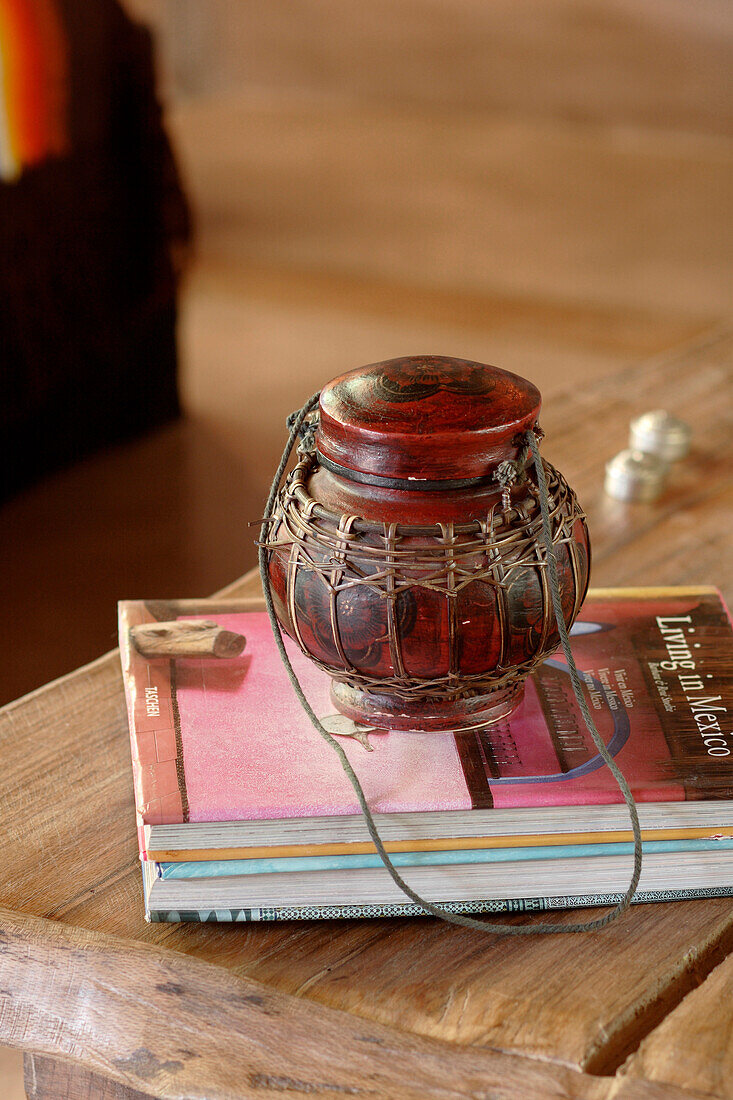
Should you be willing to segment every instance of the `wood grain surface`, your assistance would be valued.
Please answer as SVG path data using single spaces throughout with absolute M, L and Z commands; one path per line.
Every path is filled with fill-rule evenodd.
M 733 956 L 728 956 L 707 978 L 702 985 L 689 994 L 642 1043 L 623 1068 L 622 1074 L 689 1087 L 717 1097 L 733 1098 Z
M 201 243 L 208 253 L 236 264 L 274 264 L 301 270 L 321 270 L 412 286 L 601 306 L 628 306 L 710 318 L 729 311 L 730 233 L 726 222 L 732 154 L 728 143 L 697 136 L 568 126 L 565 120 L 535 120 L 485 112 L 437 113 L 377 103 L 235 96 L 177 104 L 170 116 L 192 191 L 202 211 Z M 441 351 L 422 345 L 405 352 Z
M 421 1038 L 294 998 L 206 963 L 124 940 L 0 910 L 2 957 L 4 1038 L 19 1048 L 82 1062 L 86 1068 L 116 1083 L 165 1100 L 212 1100 L 291 1093 L 330 1099 L 335 1095 L 416 1100 L 500 1099 L 519 1096 L 531 1100 L 552 1096 L 576 1100 L 676 1100 L 700 1095 L 629 1078 L 621 1081 L 590 1077 L 559 1064 L 511 1056 L 489 1049 L 473 1049 Z
M 58 923 L 32 923 L 34 941 L 50 961 L 49 933 L 70 926 L 81 944 L 86 933 L 137 940 L 140 964 L 128 967 L 126 982 L 141 975 L 162 949 L 173 949 L 230 972 L 231 980 L 263 982 L 273 995 L 299 998 L 316 1021 L 319 1011 L 347 1012 L 364 1027 L 386 1027 L 458 1048 L 474 1047 L 532 1060 L 535 1070 L 611 1074 L 633 1051 L 624 1078 L 609 1078 L 617 1089 L 646 1088 L 645 1077 L 695 1088 L 695 1067 L 686 1075 L 674 1058 L 654 1058 L 656 1027 L 672 1028 L 692 996 L 700 997 L 733 946 L 733 909 L 726 899 L 638 907 L 603 932 L 581 937 L 513 941 L 446 926 L 430 919 L 233 926 L 144 924 L 125 715 L 117 655 L 113 653 L 7 707 L 0 715 L 2 860 L 6 870 L 0 889 L 0 905 Z M 733 594 L 733 562 L 728 551 L 731 522 L 731 334 L 717 329 L 673 356 L 661 356 L 548 401 L 544 411 L 545 453 L 565 472 L 587 510 L 595 554 L 593 580 L 596 585 L 717 582 L 729 600 Z M 624 444 L 630 416 L 661 403 L 693 424 L 694 445 L 691 457 L 678 465 L 667 493 L 653 505 L 618 505 L 602 496 L 603 462 Z M 3 979 L 2 1042 L 20 1042 L 12 1001 L 18 986 Z M 726 1050 L 717 1037 L 701 1057 L 711 1062 L 704 1079 L 720 1092 Z M 253 574 L 224 590 L 226 595 L 256 595 L 259 580 Z M 607 1083 L 595 1076 L 578 1086 L 577 1095 L 606 1096 Z M 578 1077 L 551 1078 L 558 1095 L 574 1095 Z M 59 1046 L 36 1047 L 28 1037 L 26 1047 L 59 1055 Z M 74 1013 L 57 1004 L 62 1020 Z M 189 965 L 174 955 L 170 966 Z M 12 926 L 24 935 L 25 919 Z M 532 915 L 509 920 L 532 923 Z
M 29 1100 L 145 1100 L 151 1095 L 129 1087 L 102 1075 L 86 1069 L 78 1064 L 31 1053 L 25 1053 L 23 1060 L 25 1097 Z
M 313 99 L 335 97 L 467 112 L 485 108 L 590 126 L 606 124 L 722 136 L 733 131 L 732 103 L 719 93 L 728 80 L 731 26 L 729 6 L 719 0 L 708 0 L 694 5 L 678 0 L 589 0 L 496 0 L 488 4 L 467 0 L 373 0 L 367 7 L 356 0 L 302 0 L 295 6 L 284 0 L 212 0 L 127 0 L 128 6 L 159 26 L 171 92 L 190 97 L 241 91 L 281 97 L 289 93 Z

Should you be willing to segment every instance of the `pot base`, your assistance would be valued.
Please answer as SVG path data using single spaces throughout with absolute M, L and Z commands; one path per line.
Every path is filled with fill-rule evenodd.
M 406 700 L 398 696 L 368 692 L 340 681 L 331 681 L 331 698 L 338 711 L 359 724 L 380 729 L 413 731 L 426 733 L 463 731 L 493 725 L 510 715 L 522 702 L 524 691 L 524 681 L 488 694 L 448 701 L 424 700 Z

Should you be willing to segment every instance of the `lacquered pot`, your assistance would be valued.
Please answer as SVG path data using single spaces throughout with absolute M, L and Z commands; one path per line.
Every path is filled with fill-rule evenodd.
M 357 722 L 376 727 L 437 731 L 476 727 L 498 721 L 520 704 L 526 675 L 559 644 L 548 581 L 537 487 L 525 433 L 536 430 L 541 401 L 539 391 L 525 379 L 490 366 L 435 355 L 388 360 L 341 375 L 323 388 L 318 409 L 306 426 L 297 464 L 279 492 L 267 541 L 269 576 L 276 613 L 285 632 L 332 677 L 332 698 L 337 709 Z M 569 627 L 580 609 L 589 582 L 589 544 L 585 519 L 572 490 L 554 468 L 544 462 L 564 618 Z

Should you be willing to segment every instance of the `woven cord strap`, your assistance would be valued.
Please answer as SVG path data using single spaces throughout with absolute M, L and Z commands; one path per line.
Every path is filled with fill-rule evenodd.
M 410 900 L 432 915 L 452 924 L 493 934 L 523 935 L 572 933 L 600 930 L 628 909 L 638 884 L 642 862 L 642 842 L 637 810 L 631 790 L 596 729 L 573 657 L 563 613 L 548 503 L 547 483 L 536 437 L 533 431 L 527 432 L 527 441 L 533 457 L 539 489 L 544 546 L 553 607 L 563 650 L 568 664 L 572 685 L 587 727 L 599 754 L 612 772 L 629 810 L 634 836 L 634 869 L 630 884 L 623 898 L 605 916 L 591 921 L 568 924 L 541 923 L 528 925 L 509 925 L 480 920 L 448 910 L 423 898 L 404 881 L 392 863 L 379 834 L 360 782 L 342 746 L 322 725 L 305 696 L 288 656 L 274 608 L 269 578 L 267 542 L 268 529 L 280 483 L 301 427 L 309 412 L 318 405 L 319 396 L 316 392 L 288 423 L 290 428 L 289 439 L 270 488 L 259 543 L 259 565 L 265 601 L 275 640 L 290 682 L 304 710 L 317 732 L 335 751 L 356 795 L 370 835 L 383 864 L 393 881 Z

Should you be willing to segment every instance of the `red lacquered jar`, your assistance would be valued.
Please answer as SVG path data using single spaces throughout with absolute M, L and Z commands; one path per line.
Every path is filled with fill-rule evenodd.
M 368 726 L 431 731 L 466 729 L 498 721 L 519 705 L 526 676 L 559 642 L 547 577 L 538 494 L 526 433 L 536 429 L 541 401 L 538 389 L 522 378 L 490 366 L 436 355 L 389 360 L 346 373 L 325 386 L 300 448 L 300 460 L 279 492 L 268 539 L 269 575 L 277 617 L 286 633 L 332 677 L 332 700 L 340 712 Z M 564 616 L 570 627 L 588 590 L 589 542 L 584 516 L 570 487 L 551 465 L 544 463 Z

